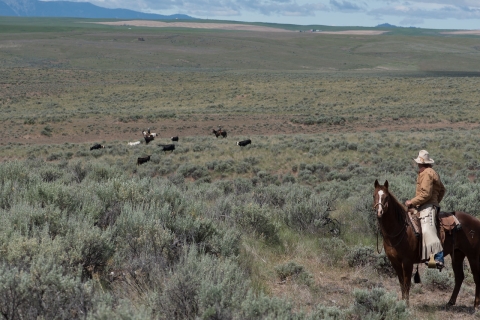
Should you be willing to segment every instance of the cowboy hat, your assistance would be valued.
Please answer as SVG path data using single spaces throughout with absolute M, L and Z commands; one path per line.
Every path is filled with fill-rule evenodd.
M 424 150 L 420 150 L 418 156 L 414 161 L 419 164 L 433 164 L 434 162 L 434 160 L 430 158 L 428 151 Z

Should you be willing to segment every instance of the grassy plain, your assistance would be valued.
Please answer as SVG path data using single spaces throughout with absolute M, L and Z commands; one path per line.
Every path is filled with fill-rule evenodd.
M 136 317 L 162 318 L 154 309 L 162 308 L 175 315 L 177 311 L 173 298 L 183 277 L 192 277 L 182 267 L 217 265 L 218 273 L 243 272 L 257 298 L 248 306 L 229 303 L 209 307 L 208 296 L 188 303 L 199 307 L 183 317 L 228 318 L 225 309 L 253 319 L 299 312 L 314 312 L 319 305 L 346 311 L 355 299 L 353 289 L 383 288 L 395 296 L 400 293 L 396 280 L 383 272 L 389 268 L 369 260 L 375 246 L 375 236 L 370 208 L 373 181 L 387 179 L 400 200 L 414 195 L 415 169 L 411 161 L 421 148 L 429 150 L 449 191 L 442 205 L 447 210 L 464 210 L 475 215 L 480 214 L 478 172 L 480 165 L 480 55 L 477 36 L 443 36 L 437 30 L 394 29 L 380 36 L 329 35 L 318 33 L 275 33 L 169 28 L 112 27 L 94 24 L 94 20 L 1 18 L 0 23 L 0 111 L 1 203 L 4 231 L 0 245 L 6 253 L 2 259 L 4 275 L 16 268 L 35 269 L 24 265 L 25 257 L 39 263 L 34 250 L 46 253 L 64 252 L 59 235 L 77 245 L 79 258 L 63 257 L 60 264 L 66 278 L 79 263 L 85 269 L 93 265 L 99 269 L 88 283 L 97 290 L 90 300 L 90 318 L 133 313 L 125 301 L 146 312 Z M 474 286 L 469 273 L 456 308 L 443 310 L 452 289 L 447 277 L 439 279 L 448 286 L 444 291 L 435 286 L 437 274 L 432 275 L 420 268 L 427 281 L 412 290 L 410 313 L 417 319 L 448 317 L 468 319 L 477 317 L 472 311 Z M 147 146 L 127 147 L 127 141 L 142 140 L 141 131 L 148 127 L 161 136 Z M 181 138 L 174 153 L 160 153 L 156 143 L 167 143 L 174 134 Z M 90 246 L 104 255 L 94 259 L 78 247 L 83 237 L 99 244 Z M 327 216 L 341 222 L 341 235 L 335 235 L 321 225 Z M 182 255 L 174 247 L 189 248 L 195 244 L 203 248 L 204 256 Z M 272 300 L 262 301 L 260 294 L 285 299 L 293 311 L 284 311 Z M 325 26 L 275 26 L 293 30 L 305 29 L 344 30 Z M 118 269 L 136 275 L 114 281 L 107 275 Z M 220 125 L 229 133 L 227 139 L 216 139 L 210 131 Z M 136 167 L 137 156 L 152 155 L 150 163 Z M 234 142 L 248 137 L 253 144 L 241 149 Z M 238 288 L 238 299 L 244 300 L 247 290 L 231 278 Z M 107 145 L 104 150 L 88 151 L 94 141 Z M 43 240 L 36 248 L 31 239 L 43 239 L 49 234 L 53 243 Z M 111 226 L 102 232 L 92 224 L 102 222 Z M 25 220 L 26 232 L 15 220 L 15 214 Z M 365 259 L 351 260 L 363 250 Z M 160 208 L 157 202 L 170 204 L 169 209 Z M 134 272 L 140 270 L 148 274 L 143 278 Z M 105 223 L 112 215 L 119 222 Z M 149 248 L 147 238 L 159 247 Z

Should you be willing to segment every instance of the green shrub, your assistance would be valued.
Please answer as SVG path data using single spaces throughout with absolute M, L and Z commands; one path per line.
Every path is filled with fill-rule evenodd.
M 176 173 L 181 175 L 185 178 L 190 177 L 196 180 L 202 178 L 209 176 L 209 172 L 208 171 L 205 167 L 188 163 L 179 166 Z
M 61 153 L 53 153 L 48 156 L 47 156 L 46 160 L 49 161 L 54 161 L 59 160 L 63 158 L 63 153 L 59 152 Z
M 88 168 L 88 178 L 93 180 L 97 182 L 108 180 L 115 177 L 121 176 L 122 173 L 115 167 L 110 166 L 105 164 L 97 163 L 91 163 Z
M 274 207 L 279 208 L 283 207 L 285 204 L 285 194 L 287 188 L 273 185 L 269 185 L 264 187 L 257 187 L 253 195 L 253 199 L 257 204 L 261 206 L 265 206 L 265 205 Z
M 291 303 L 282 299 L 269 297 L 262 293 L 258 294 L 255 294 L 251 291 L 249 291 L 246 297 L 244 297 L 241 303 L 241 313 L 236 316 L 235 319 L 241 319 L 262 320 L 267 319 L 271 320 L 276 319 L 301 319 L 300 317 L 296 317 Z
M 430 290 L 436 290 L 447 291 L 453 289 L 454 283 L 453 275 L 448 272 L 440 272 L 435 269 L 426 269 L 424 274 L 422 278 L 422 282 L 423 286 Z
M 328 200 L 316 194 L 310 193 L 303 193 L 301 189 L 292 188 L 292 191 L 286 195 L 286 202 L 281 212 L 285 223 L 296 230 L 314 233 L 321 231 L 321 230 L 329 232 L 328 227 L 330 206 Z
M 319 238 L 319 246 L 322 251 L 322 261 L 329 265 L 335 265 L 342 261 L 345 257 L 345 256 L 348 251 L 348 247 L 343 240 L 335 237 L 330 238 Z
M 375 255 L 373 250 L 371 247 L 361 246 L 357 246 L 353 248 L 352 248 L 346 257 L 348 263 L 350 267 L 358 267 L 362 266 L 371 265 L 375 260 Z
M 396 272 L 392 265 L 390 261 L 384 252 L 380 254 L 376 255 L 376 259 L 373 265 L 374 270 L 381 274 L 388 275 L 386 276 L 394 277 L 396 276 Z
M 115 267 L 133 272 L 140 269 L 147 273 L 157 268 L 164 269 L 170 266 L 179 259 L 183 243 L 167 226 L 173 224 L 175 220 L 173 217 L 169 221 L 170 211 L 169 205 L 157 210 L 148 209 L 144 210 L 130 206 L 124 206 L 121 213 L 116 220 L 113 230 L 117 244 L 116 251 L 114 255 Z
M 168 276 L 163 290 L 157 302 L 158 318 L 163 319 L 232 319 L 237 313 L 245 298 L 249 282 L 245 277 L 244 273 L 235 262 L 227 259 L 217 259 L 210 256 L 198 254 L 196 248 L 192 248 L 183 255 L 182 260 Z
M 294 176 L 288 173 L 289 174 L 287 174 L 283 177 L 282 182 L 284 184 L 289 183 L 293 184 L 296 183 L 296 180 Z
M 64 175 L 64 171 L 59 169 L 59 168 L 52 167 L 48 168 L 49 167 L 41 169 L 39 173 L 42 178 L 43 181 L 48 182 L 52 182 L 60 178 Z
M 33 125 L 34 125 L 36 121 L 35 118 L 28 118 L 24 120 L 24 124 Z
M 251 165 L 248 163 L 244 162 L 240 162 L 236 164 L 235 168 L 235 172 L 238 174 L 243 174 L 248 173 L 251 169 Z
M 41 134 L 46 136 L 51 137 L 52 135 L 53 128 L 48 125 L 46 126 L 45 126 L 41 132 Z
M 0 306 L 0 310 L 5 319 L 84 319 L 91 311 L 93 306 L 92 302 L 94 294 L 93 286 L 91 282 L 82 283 L 78 276 L 69 275 L 63 268 L 55 264 L 52 259 L 37 257 L 27 268 L 19 268 L 4 263 L 0 264 Z
M 253 188 L 253 186 L 252 181 L 244 178 L 238 178 L 233 180 L 233 187 L 236 195 L 239 195 L 244 194 L 250 192 Z
M 232 213 L 234 217 L 236 222 L 243 228 L 250 231 L 253 231 L 255 235 L 264 238 L 267 242 L 276 243 L 279 241 L 278 234 L 278 229 L 269 216 L 267 209 L 254 204 L 251 204 L 246 206 L 240 206 L 234 207 Z
M 410 319 L 411 316 L 404 301 L 398 301 L 396 295 L 388 293 L 383 288 L 375 288 L 369 291 L 367 290 L 361 290 L 355 289 L 354 291 L 355 301 L 353 306 L 347 313 L 352 317 L 359 319 L 384 320 L 393 320 Z
M 290 262 L 283 264 L 275 266 L 275 270 L 280 281 L 286 281 L 288 277 L 300 283 L 304 284 L 309 286 L 313 284 L 313 276 L 305 270 L 303 266 L 298 264 L 294 261 L 290 261 Z

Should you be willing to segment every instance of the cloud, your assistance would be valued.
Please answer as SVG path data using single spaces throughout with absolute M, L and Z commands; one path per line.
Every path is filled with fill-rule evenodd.
M 345 12 L 355 12 L 364 11 L 364 8 L 353 3 L 348 1 L 342 1 L 330 0 L 330 4 L 332 8 L 332 10 L 336 11 Z
M 268 16 L 273 14 L 277 15 L 292 16 L 314 16 L 315 11 L 321 11 L 328 10 L 328 7 L 322 4 L 317 3 L 313 3 L 299 4 L 297 2 L 289 0 L 283 1 L 269 1 L 248 0 L 244 1 L 236 1 L 236 4 L 239 5 L 242 10 L 247 11 L 260 13 Z
M 395 17 L 406 25 L 411 24 L 419 24 L 426 20 L 469 20 L 480 19 L 480 0 L 351 0 L 160 0 L 73 0 L 69 1 L 87 1 L 100 6 L 110 8 L 124 8 L 139 11 L 164 14 L 168 12 L 187 14 L 198 18 L 237 17 L 251 15 L 255 16 L 284 17 L 311 17 L 325 12 L 341 14 L 354 14 L 373 17 L 372 19 L 383 20 L 389 17 Z
M 138 0 L 133 3 L 129 0 L 87 0 L 96 5 L 109 8 L 125 8 L 138 11 L 153 12 L 159 12 L 169 10 L 198 17 L 231 16 L 237 16 L 245 12 L 259 13 L 264 15 L 297 16 L 314 16 L 317 11 L 329 11 L 330 7 L 320 2 L 308 3 L 298 3 L 297 0 L 164 0 L 160 1 L 156 0 Z M 326 0 L 312 0 L 315 1 L 328 1 Z
M 409 0 L 402 2 L 405 3 L 411 4 L 420 3 L 427 3 L 441 5 L 449 5 L 463 7 L 479 7 L 480 5 L 479 1 L 477 0 Z M 377 1 L 389 3 L 401 3 L 401 1 L 397 0 L 377 0 Z
M 466 19 L 480 19 L 480 4 L 478 0 L 475 1 L 471 0 L 420 0 L 403 2 L 386 0 L 382 2 L 388 2 L 388 5 L 371 10 L 367 13 L 376 17 L 389 16 L 398 16 L 405 17 L 404 21 L 413 21 L 412 19 Z

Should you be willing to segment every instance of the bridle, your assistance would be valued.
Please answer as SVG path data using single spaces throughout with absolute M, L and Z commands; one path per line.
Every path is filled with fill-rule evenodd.
M 378 217 L 378 213 L 377 216 L 377 221 L 380 225 L 380 220 L 388 207 L 388 203 L 387 201 L 384 205 L 380 200 L 378 203 L 374 204 L 373 209 L 374 210 L 378 210 L 376 209 L 380 206 L 382 210 L 382 216 Z M 384 234 L 384 232 L 382 229 L 382 236 L 383 238 L 388 237 L 389 239 L 393 239 L 400 235 L 406 228 L 407 224 L 408 226 L 408 221 L 405 219 L 403 226 L 400 231 L 396 234 L 394 235 Z M 399 245 L 402 241 L 407 233 L 408 232 L 404 232 L 402 237 L 401 238 L 397 243 L 392 245 L 387 243 L 387 245 L 391 247 L 395 247 Z M 378 247 L 378 229 L 377 231 L 377 252 L 379 253 L 381 252 Z M 389 198 L 387 196 L 385 199 Z
M 377 207 L 380 206 L 382 210 L 382 212 L 383 212 L 385 212 L 388 207 L 388 202 L 385 203 L 385 205 L 381 202 L 381 198 L 378 202 L 379 203 L 374 204 L 373 209 L 373 210 L 377 210 Z M 379 218 L 377 214 L 377 219 L 379 219 L 383 216 L 383 213 L 382 214 Z M 386 199 L 388 198 L 388 194 L 387 197 L 384 198 Z
M 373 210 L 376 210 L 378 206 L 382 206 L 381 207 L 384 212 L 387 207 L 388 209 L 388 203 L 384 205 L 380 202 L 377 203 L 373 206 Z

